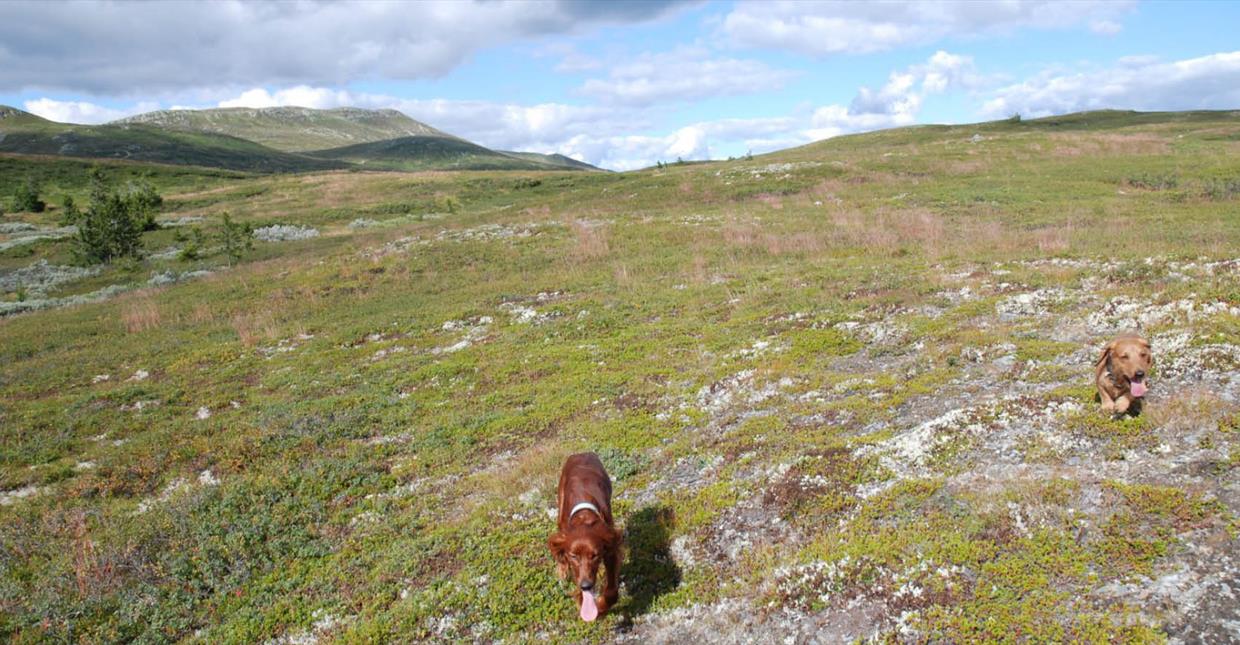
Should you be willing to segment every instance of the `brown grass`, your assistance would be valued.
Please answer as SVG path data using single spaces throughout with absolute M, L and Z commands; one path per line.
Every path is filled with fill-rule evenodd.
M 764 204 L 775 210 L 783 210 L 783 198 L 779 195 L 768 193 L 760 193 L 753 196 L 754 200 Z
M 73 553 L 73 567 L 76 586 L 79 596 L 84 598 L 95 594 L 100 580 L 111 578 L 111 567 L 101 567 L 97 556 L 94 542 L 89 537 L 84 513 L 78 512 L 73 521 L 74 542 Z
M 1045 254 L 1052 254 L 1065 252 L 1070 248 L 1076 229 L 1072 221 L 1035 229 L 1032 233 L 1033 241 L 1039 251 Z
M 576 244 L 573 250 L 574 256 L 579 259 L 591 259 L 605 257 L 611 253 L 606 225 L 598 223 L 588 222 L 573 219 L 570 224 L 576 239 Z
M 149 294 L 143 293 L 126 302 L 122 305 L 121 318 L 128 333 L 139 333 L 160 327 L 161 321 L 160 309 Z
M 1108 134 L 1090 135 L 1058 133 L 1049 135 L 1054 146 L 1050 155 L 1058 157 L 1145 155 L 1169 154 L 1170 146 L 1165 137 L 1151 134 Z
M 243 344 L 251 347 L 261 340 L 272 340 L 278 336 L 278 327 L 274 318 L 270 311 L 261 311 L 250 313 L 239 313 L 232 316 L 231 324 Z
M 497 472 L 481 473 L 474 477 L 476 484 L 492 496 L 507 499 L 535 487 L 555 498 L 559 472 L 566 457 L 574 451 L 568 446 L 558 441 L 540 442 L 525 450 L 508 462 Z

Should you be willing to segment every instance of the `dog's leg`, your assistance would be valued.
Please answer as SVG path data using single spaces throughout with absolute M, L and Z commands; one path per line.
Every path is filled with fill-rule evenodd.
M 1121 415 L 1127 412 L 1131 403 L 1131 398 L 1126 395 L 1122 395 L 1114 401 L 1114 410 L 1116 414 Z
M 1101 409 L 1105 412 L 1113 412 L 1115 409 L 1115 402 L 1103 388 L 1098 388 L 1098 395 L 1101 402 Z
M 599 609 L 600 613 L 605 612 L 617 603 L 619 594 L 618 587 L 618 577 L 621 558 L 618 548 L 616 551 L 607 555 L 605 560 L 606 574 L 606 585 L 603 593 L 599 600 Z

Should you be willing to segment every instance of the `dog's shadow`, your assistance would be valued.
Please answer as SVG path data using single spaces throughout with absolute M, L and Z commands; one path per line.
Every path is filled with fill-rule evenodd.
M 621 577 L 625 585 L 625 595 L 617 608 L 622 628 L 630 626 L 635 618 L 646 613 L 658 597 L 675 589 L 681 583 L 681 572 L 670 554 L 670 535 L 675 522 L 674 511 L 664 506 L 642 508 L 627 519 L 625 541 L 627 556 L 622 568 Z

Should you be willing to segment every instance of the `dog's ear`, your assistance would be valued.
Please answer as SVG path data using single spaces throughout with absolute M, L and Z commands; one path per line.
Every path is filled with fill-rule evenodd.
M 556 561 L 563 564 L 566 560 L 567 554 L 568 536 L 561 532 L 557 532 L 548 537 L 547 543 L 548 547 Z
M 1103 349 L 1101 354 L 1096 362 L 1097 367 L 1104 364 L 1110 356 L 1116 342 L 1117 341 L 1113 340 L 1106 344 L 1106 345 Z
M 557 565 L 557 574 L 560 579 L 567 578 L 569 566 L 567 555 L 568 538 L 563 532 L 557 532 L 548 537 L 547 545 Z

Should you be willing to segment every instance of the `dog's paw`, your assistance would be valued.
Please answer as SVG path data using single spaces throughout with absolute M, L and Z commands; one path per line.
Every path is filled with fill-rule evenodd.
M 1104 412 L 1115 412 L 1115 403 L 1110 401 L 1101 403 L 1101 410 Z
M 1114 410 L 1117 414 L 1121 414 L 1126 413 L 1130 406 L 1130 402 L 1128 398 L 1123 397 L 1115 401 L 1114 406 Z

